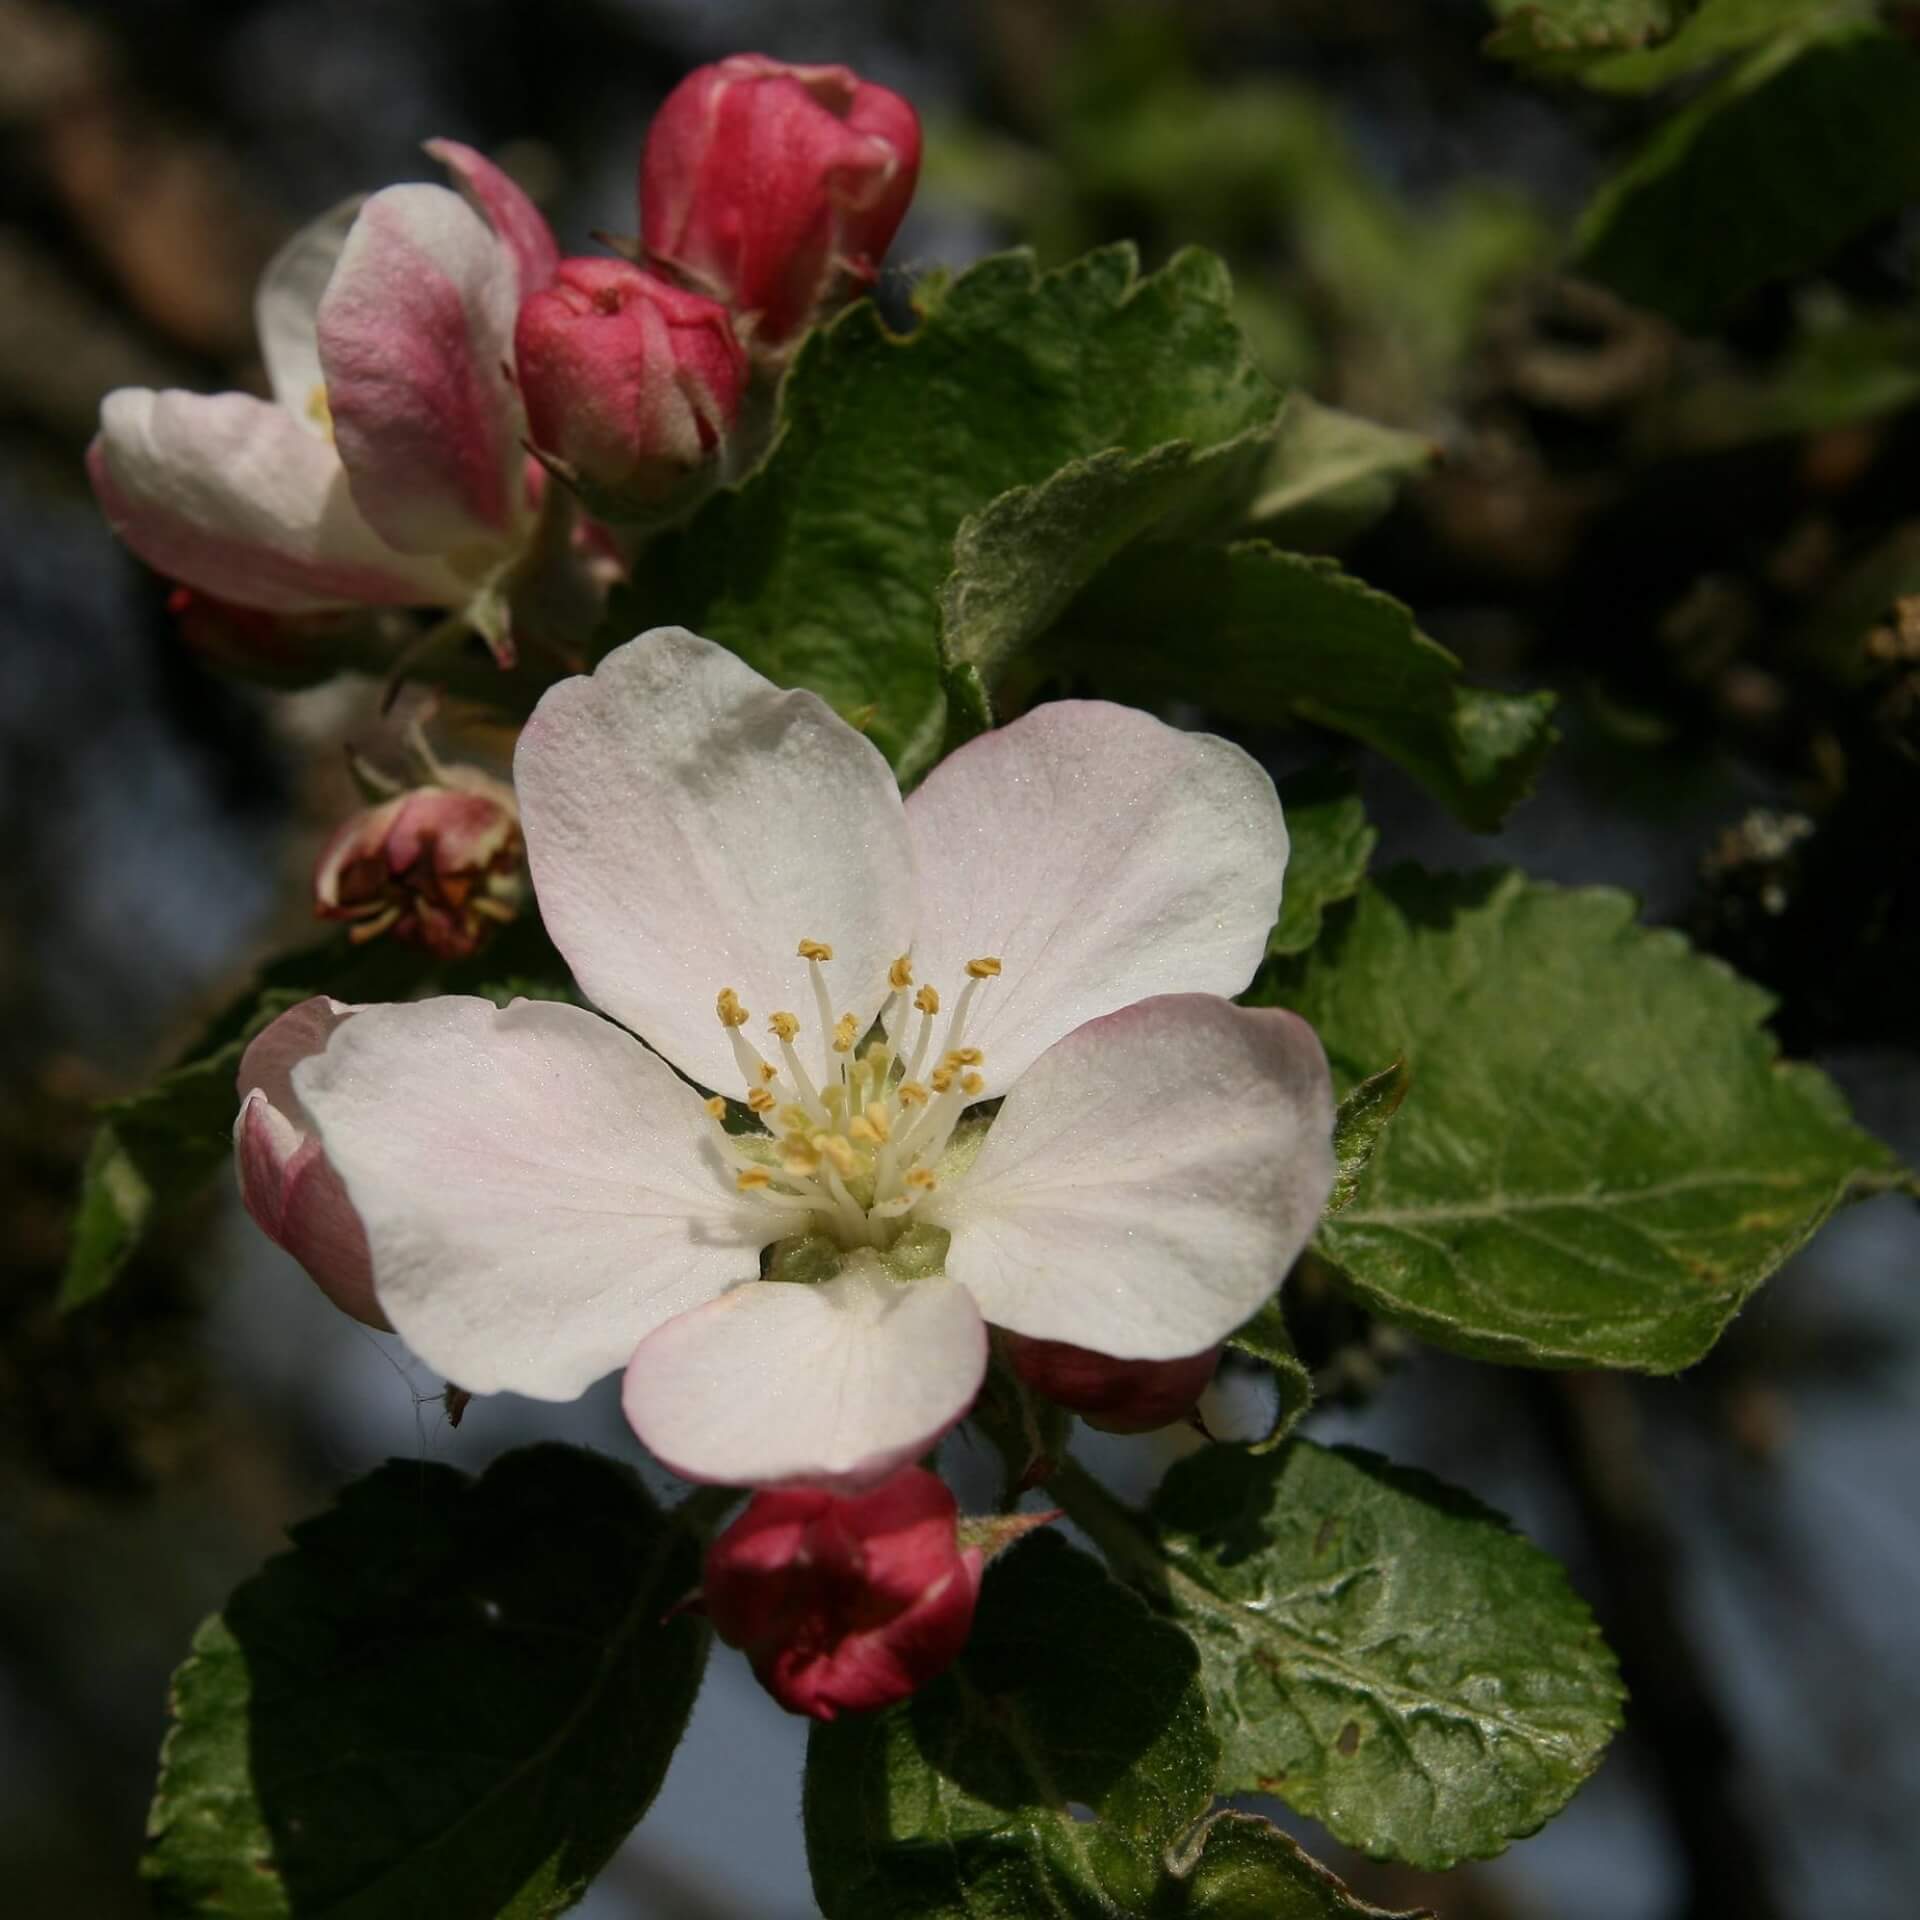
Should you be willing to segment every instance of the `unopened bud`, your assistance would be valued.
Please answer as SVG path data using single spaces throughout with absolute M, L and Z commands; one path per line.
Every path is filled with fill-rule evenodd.
M 921 157 L 918 115 L 905 99 L 837 65 L 796 66 L 748 53 L 697 69 L 669 94 L 650 127 L 640 175 L 641 236 L 652 263 L 731 306 L 755 355 L 775 357 L 827 309 L 870 284 L 911 200 Z
M 759 1680 L 787 1710 L 830 1721 L 843 1711 L 875 1710 L 903 1699 L 945 1670 L 961 1652 L 970 1630 L 983 1564 L 982 1550 L 959 1546 L 956 1501 L 939 1477 L 918 1467 L 903 1470 L 872 1492 L 850 1498 L 808 1489 L 760 1493 L 708 1549 L 702 1598 L 718 1635 L 746 1653 Z
M 302 1265 L 336 1307 L 371 1327 L 386 1329 L 390 1325 L 374 1295 L 369 1249 L 364 1229 L 292 1086 L 291 1075 L 298 1062 L 323 1050 L 332 1032 L 358 1009 L 318 996 L 288 1010 L 253 1039 L 243 1055 L 236 1083 L 242 1102 L 234 1132 L 236 1172 L 243 1204 L 257 1225 Z
M 356 662 L 355 635 L 357 616 L 334 613 L 287 615 L 237 605 L 185 586 L 173 587 L 166 606 L 183 641 L 215 670 L 271 686 L 292 689 L 316 685 Z
M 413 788 L 352 816 L 337 829 L 321 852 L 314 874 L 315 911 L 319 917 L 347 922 L 356 943 L 387 934 L 443 958 L 463 958 L 477 951 L 493 929 L 514 916 L 525 847 L 510 791 L 498 783 L 456 768 L 472 784 Z
M 605 513 L 655 508 L 687 492 L 695 476 L 717 472 L 717 457 L 738 416 L 748 366 L 724 308 L 621 259 L 581 258 L 562 261 L 552 284 L 522 304 L 514 336 L 518 373 L 534 443 Z
M 1189 1413 L 1212 1378 L 1220 1356 L 1220 1347 L 1168 1361 L 1121 1360 L 1066 1343 L 1005 1332 L 1002 1336 L 1006 1359 L 1020 1379 L 1037 1393 L 1083 1418 L 1091 1426 L 1113 1433 L 1145 1432 L 1168 1425 Z

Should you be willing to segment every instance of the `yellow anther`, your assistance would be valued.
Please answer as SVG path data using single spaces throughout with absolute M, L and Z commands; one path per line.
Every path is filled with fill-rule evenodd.
M 811 961 L 828 962 L 833 958 L 833 948 L 829 944 L 808 939 L 803 939 L 798 943 L 797 952 L 799 957 Z
M 795 1039 L 800 1030 L 800 1024 L 796 1016 L 790 1012 L 781 1011 L 773 1014 L 769 1022 L 769 1029 L 781 1042 L 790 1042 Z
M 1002 973 L 1002 962 L 998 957 L 985 956 L 971 959 L 965 963 L 965 971 L 972 979 L 987 979 L 997 977 Z
M 949 1090 L 956 1076 L 958 1069 L 943 1062 L 930 1076 L 931 1087 L 935 1093 L 944 1094 Z
M 851 1051 L 857 1037 L 857 1019 L 852 1013 L 841 1015 L 834 1027 L 832 1046 L 835 1052 L 844 1054 Z
M 827 1159 L 843 1177 L 850 1177 L 858 1171 L 858 1158 L 849 1140 L 837 1134 L 815 1134 L 808 1143 Z
M 737 1028 L 744 1026 L 750 1017 L 748 1011 L 741 1003 L 736 991 L 730 987 L 722 988 L 717 996 L 716 1009 L 719 1020 L 724 1027 Z
M 869 1103 L 865 1109 L 864 1117 L 883 1142 L 892 1136 L 892 1119 L 888 1104 L 877 1101 Z
M 895 1096 L 903 1107 L 918 1107 L 926 1104 L 930 1096 L 927 1087 L 916 1081 L 903 1081 L 895 1091 Z
M 775 1097 L 764 1088 L 753 1088 L 746 1096 L 746 1104 L 754 1113 L 762 1115 L 772 1110 L 776 1104 Z
M 771 1184 L 771 1174 L 763 1168 L 747 1168 L 739 1171 L 736 1177 L 737 1188 L 742 1191 L 748 1191 L 768 1188 Z
M 940 997 L 937 989 L 930 985 L 924 985 L 917 991 L 913 1003 L 917 1010 L 930 1017 L 937 1015 L 940 1009 Z
M 805 1178 L 817 1173 L 821 1163 L 819 1154 L 811 1149 L 803 1140 L 789 1140 L 783 1144 L 780 1155 L 782 1167 L 788 1173 L 798 1178 Z
M 324 385 L 317 383 L 311 389 L 306 402 L 305 411 L 309 419 L 316 424 L 330 441 L 334 436 L 333 421 L 329 403 Z
M 907 1186 L 923 1192 L 931 1191 L 937 1187 L 939 1181 L 932 1171 L 924 1167 L 916 1166 L 908 1171 L 904 1177 L 904 1181 Z
M 846 1092 L 844 1085 L 836 1082 L 821 1089 L 820 1098 L 823 1104 L 832 1112 L 839 1112 L 845 1106 Z
M 970 1071 L 963 1075 L 960 1085 L 969 1096 L 978 1096 L 984 1089 L 985 1084 L 984 1077 L 977 1072 Z
M 983 1063 L 984 1057 L 982 1050 L 976 1047 L 963 1047 L 949 1051 L 944 1057 L 942 1063 L 958 1067 L 975 1067 Z
M 716 1095 L 707 1099 L 704 1104 L 709 1115 L 717 1121 L 723 1121 L 727 1110 L 727 1102 L 723 1097 Z
M 864 1113 L 853 1118 L 848 1125 L 848 1136 L 867 1145 L 879 1145 L 884 1137 L 873 1125 Z
M 891 1048 L 882 1038 L 869 1046 L 861 1057 L 861 1064 L 877 1076 L 883 1076 L 895 1057 Z
M 780 1109 L 777 1117 L 781 1129 L 789 1135 L 796 1134 L 804 1136 L 812 1130 L 813 1118 L 803 1106 L 792 1104 Z
M 889 970 L 888 979 L 890 987 L 896 991 L 902 991 L 914 983 L 909 955 L 902 955 L 893 962 Z

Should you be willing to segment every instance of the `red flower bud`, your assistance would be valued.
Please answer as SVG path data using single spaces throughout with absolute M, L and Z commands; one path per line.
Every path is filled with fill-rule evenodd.
M 478 773 L 456 769 L 463 785 L 414 788 L 352 816 L 334 832 L 319 856 L 314 875 L 315 912 L 320 917 L 348 922 L 354 942 L 365 942 L 386 933 L 443 958 L 463 958 L 476 951 L 494 927 L 512 918 L 524 846 L 510 790 Z
M 792 340 L 833 301 L 870 284 L 911 200 L 920 162 L 921 138 L 917 115 L 904 99 L 840 66 L 794 66 L 746 53 L 694 71 L 666 98 L 649 131 L 640 174 L 641 237 L 653 262 L 733 307 L 755 352 L 778 349 Z
M 562 261 L 552 285 L 521 306 L 514 341 L 520 383 L 535 444 L 593 490 L 637 507 L 665 502 L 716 455 L 737 416 L 748 369 L 725 308 L 619 259 L 581 258 Z
M 284 615 L 233 604 L 185 586 L 174 586 L 166 602 L 181 637 L 191 649 L 215 669 L 274 686 L 305 687 L 334 676 L 352 660 L 352 617 L 336 614 Z
M 1190 1411 L 1213 1376 L 1222 1349 L 1216 1346 L 1194 1355 L 1167 1361 L 1120 1360 L 1069 1344 L 1003 1332 L 1005 1356 L 1017 1375 L 1034 1391 L 1077 1414 L 1097 1429 L 1117 1433 L 1145 1432 L 1171 1424 Z
M 821 1719 L 892 1705 L 944 1671 L 961 1652 L 970 1630 L 983 1564 L 982 1550 L 959 1548 L 955 1500 L 940 1478 L 922 1468 L 907 1468 L 870 1493 L 848 1498 L 813 1489 L 762 1493 L 710 1544 L 705 1569 L 703 1600 L 719 1637 L 746 1652 L 760 1681 L 787 1710 Z
M 358 1009 L 318 996 L 287 1011 L 255 1037 L 243 1055 L 237 1079 L 242 1104 L 234 1134 L 237 1179 L 245 1208 L 267 1236 L 296 1258 L 336 1306 L 369 1326 L 387 1330 L 389 1324 L 375 1297 L 365 1230 L 291 1085 L 291 1074 L 299 1061 L 323 1050 L 333 1030 Z

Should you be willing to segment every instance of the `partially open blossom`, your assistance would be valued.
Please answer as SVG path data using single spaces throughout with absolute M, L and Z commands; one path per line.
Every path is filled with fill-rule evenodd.
M 651 262 L 734 308 L 755 353 L 784 348 L 829 306 L 869 285 L 907 210 L 917 178 L 921 149 L 919 118 L 906 100 L 838 65 L 793 65 L 746 53 L 696 70 L 671 91 L 649 129 L 640 175 L 641 238 Z
M 937 1475 L 914 1466 L 855 1498 L 812 1489 L 762 1493 L 712 1542 L 706 1558 L 702 1601 L 720 1639 L 744 1651 L 762 1683 L 787 1710 L 828 1721 L 843 1711 L 877 1710 L 906 1697 L 949 1667 L 965 1646 L 976 1603 L 985 1555 L 959 1545 L 955 1499 Z
M 364 1010 L 295 1079 L 367 1228 L 380 1304 L 421 1358 L 470 1389 L 564 1399 L 625 1364 L 625 1410 L 643 1442 L 685 1477 L 731 1484 L 871 1486 L 914 1459 L 970 1407 L 987 1363 L 986 1323 L 1136 1361 L 1182 1360 L 1226 1337 L 1272 1293 L 1314 1228 L 1333 1182 L 1330 1076 L 1317 1038 L 1296 1015 L 1231 1004 L 1260 961 L 1280 900 L 1288 840 L 1272 780 L 1238 747 L 1105 702 L 1049 703 L 955 751 L 904 800 L 880 751 L 810 692 L 778 690 L 724 648 L 671 628 L 644 635 L 546 693 L 521 735 L 514 769 L 532 876 L 545 927 L 605 1019 L 574 1005 L 447 998 Z M 765 1130 L 727 1132 L 721 1090 L 746 1103 Z
M 358 1010 L 321 996 L 294 1006 L 256 1036 L 243 1055 L 236 1083 L 242 1102 L 234 1130 L 236 1172 L 243 1203 L 266 1235 L 298 1261 L 338 1308 L 366 1324 L 385 1330 L 389 1324 L 375 1297 L 366 1235 L 290 1081 L 296 1063 L 322 1051 L 331 1033 Z
M 334 832 L 319 855 L 314 874 L 314 906 L 319 917 L 346 922 L 356 943 L 387 934 L 446 959 L 470 956 L 497 927 L 514 916 L 524 849 L 512 790 L 473 769 L 442 769 L 460 782 L 412 788 L 353 815 Z
M 364 606 L 438 606 L 465 613 L 503 648 L 502 583 L 534 534 L 519 400 L 506 369 L 520 297 L 544 284 L 558 254 L 538 213 L 505 176 L 471 149 L 436 141 L 429 149 L 451 169 L 463 192 L 426 184 L 400 185 L 342 205 L 295 235 L 267 266 L 256 299 L 256 320 L 274 398 L 121 388 L 106 396 L 87 464 L 107 520 L 144 561 L 184 584 L 237 606 L 290 615 Z
M 535 445 L 598 498 L 639 507 L 656 505 L 686 491 L 689 478 L 713 467 L 737 416 L 748 369 L 725 308 L 619 259 L 581 258 L 562 261 L 552 284 L 522 305 L 514 335 L 519 378 Z
M 1036 1339 L 1010 1332 L 1003 1336 L 1003 1349 L 1013 1370 L 1029 1387 L 1099 1429 L 1116 1433 L 1146 1432 L 1171 1424 L 1189 1412 L 1213 1377 L 1221 1352 L 1217 1344 L 1192 1355 L 1170 1360 L 1122 1360 L 1063 1341 Z

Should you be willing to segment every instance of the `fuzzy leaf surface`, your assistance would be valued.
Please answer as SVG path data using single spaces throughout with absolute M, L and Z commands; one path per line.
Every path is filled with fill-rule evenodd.
M 1280 914 L 1268 940 L 1268 955 L 1293 955 L 1307 950 L 1319 936 L 1325 908 L 1351 897 L 1363 883 L 1378 835 L 1368 820 L 1353 777 L 1339 768 L 1321 768 L 1283 780 L 1279 785 L 1290 845 Z
M 1252 363 L 1231 315 L 1228 276 L 1216 257 L 1190 250 L 1143 279 L 1132 248 L 1115 245 L 1044 276 L 1024 253 L 992 258 L 926 295 L 921 325 L 908 337 L 890 334 L 871 305 L 861 304 L 810 338 L 786 377 L 778 442 L 751 476 L 707 502 L 686 527 L 651 544 L 629 591 L 615 596 L 602 636 L 609 648 L 648 626 L 681 623 L 729 647 L 777 683 L 812 689 L 862 725 L 899 769 L 921 772 L 937 752 L 943 725 L 941 606 L 962 525 L 1012 489 L 1040 487 L 1063 469 L 1110 451 L 1140 457 L 1182 442 L 1191 454 L 1156 454 L 1175 465 L 1273 421 L 1280 395 Z M 995 620 L 1015 626 L 1052 588 L 1013 588 Z M 1153 462 L 1122 485 L 1154 492 L 1167 473 Z M 1004 558 L 1005 522 L 999 539 L 977 538 Z
M 689 1714 L 706 1655 L 707 1629 L 693 1616 L 662 1617 L 699 1579 L 696 1543 L 666 1519 L 625 1467 L 575 1448 L 547 1444 L 503 1457 L 477 1482 L 445 1466 L 397 1460 L 350 1486 L 332 1510 L 293 1529 L 293 1550 L 272 1561 L 203 1626 L 177 1677 L 144 1869 L 160 1914 L 243 1916 L 250 1920 L 414 1920 L 431 1913 L 541 1920 L 573 1904 L 653 1799 Z
M 1553 1816 L 1594 1768 L 1619 1721 L 1622 1693 L 1613 1659 L 1559 1565 L 1467 1495 L 1353 1449 L 1325 1449 L 1297 1439 L 1275 1456 L 1217 1448 L 1178 1462 L 1151 1505 L 1163 1556 L 1162 1601 L 1195 1638 L 1225 1751 L 1222 1790 L 1272 1792 L 1361 1851 L 1437 1868 L 1497 1853 Z
M 1554 739 L 1548 694 L 1513 695 L 1465 686 L 1455 657 L 1419 631 L 1407 607 L 1346 574 L 1334 563 L 1250 541 L 1226 547 L 1163 544 L 1127 553 L 1097 579 L 1062 621 L 1059 644 L 1064 657 L 1103 687 L 1143 701 L 1189 699 L 1249 726 L 1314 723 L 1359 739 L 1401 764 L 1469 825 L 1490 830 L 1525 792 Z
M 1263 479 L 1246 516 L 1249 529 L 1279 546 L 1305 551 L 1323 551 L 1355 534 L 1387 511 L 1403 485 L 1435 464 L 1440 451 L 1432 440 L 1326 406 L 1297 393 L 1289 395 L 1274 433 Z
M 1304 1014 L 1321 1034 L 1343 1097 L 1383 1058 L 1405 1060 L 1409 1093 L 1315 1246 L 1367 1308 L 1438 1344 L 1494 1361 L 1543 1366 L 1624 1366 L 1664 1374 L 1698 1361 L 1750 1295 L 1843 1202 L 1893 1185 L 1901 1177 L 1889 1151 L 1853 1124 L 1834 1085 L 1812 1066 L 1782 1062 L 1764 1026 L 1769 996 L 1669 933 L 1644 929 L 1624 893 L 1547 887 L 1510 872 L 1438 877 L 1403 868 L 1368 886 L 1307 958 L 1272 973 L 1259 993 Z

